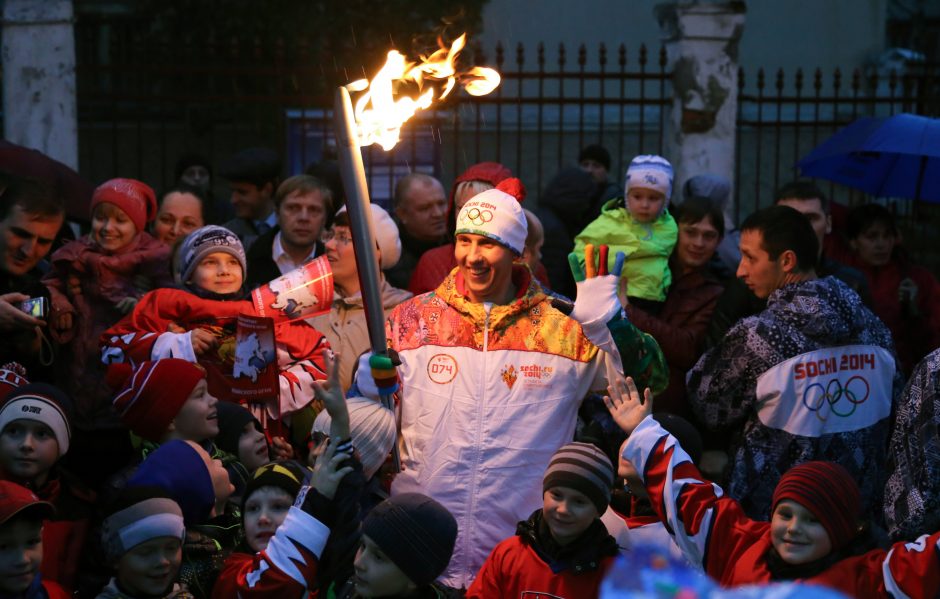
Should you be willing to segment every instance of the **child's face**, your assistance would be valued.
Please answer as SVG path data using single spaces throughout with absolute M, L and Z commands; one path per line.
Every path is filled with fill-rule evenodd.
M 229 294 L 238 292 L 241 288 L 243 280 L 243 272 L 239 262 L 233 255 L 223 252 L 215 252 L 204 257 L 194 270 L 192 277 L 192 283 L 204 290 L 219 294 Z
M 406 595 L 416 590 L 416 586 L 388 556 L 367 536 L 363 535 L 361 542 L 354 561 L 354 581 L 355 589 L 359 596 L 367 598 Z
M 280 487 L 266 486 L 256 490 L 246 500 L 243 515 L 245 538 L 250 547 L 256 552 L 264 551 L 279 525 L 284 521 L 295 499 Z
M 42 560 L 42 544 L 41 540 L 42 522 L 23 517 L 19 517 L 9 521 L 0 528 L 0 594 L 7 595 L 20 595 L 26 591 L 39 571 L 40 564 Z
M 92 235 L 95 242 L 104 250 L 115 251 L 129 244 L 136 236 L 138 232 L 134 224 L 126 213 L 114 204 L 103 202 L 95 207 L 92 217 Z
M 548 526 L 552 536 L 559 545 L 565 545 L 577 539 L 600 515 L 593 503 L 584 493 L 567 487 L 552 487 L 543 493 L 543 517 Z
M 33 420 L 19 419 L 8 423 L 0 433 L 0 473 L 17 482 L 32 482 L 46 475 L 58 459 L 59 447 L 55 436 L 50 428 L 43 423 Z
M 631 187 L 627 194 L 627 206 L 629 211 L 636 221 L 643 223 L 651 223 L 657 219 L 662 209 L 666 197 L 663 193 L 650 189 L 639 187 Z
M 117 566 L 117 580 L 122 588 L 131 596 L 163 596 L 175 581 L 180 567 L 182 556 L 180 539 L 172 537 L 160 537 L 136 545 L 121 557 Z
M 218 421 L 217 398 L 208 393 L 206 379 L 202 379 L 196 385 L 180 409 L 173 421 L 176 436 L 180 439 L 199 442 L 214 438 L 219 432 Z
M 797 502 L 789 500 L 782 500 L 777 504 L 772 515 L 771 526 L 771 539 L 774 548 L 785 562 L 791 565 L 797 565 L 811 562 L 826 556 L 832 551 L 832 545 L 826 530 L 813 513 Z
M 270 462 L 269 450 L 266 439 L 264 434 L 257 430 L 253 422 L 249 422 L 245 426 L 238 442 L 238 454 L 239 460 L 246 467 L 249 472 L 253 472 L 258 468 Z

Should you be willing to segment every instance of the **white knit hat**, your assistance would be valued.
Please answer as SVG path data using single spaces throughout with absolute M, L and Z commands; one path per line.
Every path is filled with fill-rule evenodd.
M 671 196 L 673 179 L 673 168 L 669 161 L 659 155 L 640 155 L 633 158 L 627 170 L 626 175 L 625 193 L 629 193 L 630 188 L 643 188 L 655 190 L 664 193 L 667 203 Z
M 400 259 L 402 251 L 399 229 L 386 210 L 376 204 L 372 203 L 370 206 L 372 210 L 372 217 L 376 242 L 380 251 L 380 268 L 384 270 L 394 267 Z M 345 204 L 336 214 L 347 212 Z
M 353 446 L 359 455 L 365 477 L 370 478 L 376 473 L 385 461 L 396 440 L 396 424 L 394 414 L 378 401 L 362 397 L 350 397 L 346 399 L 349 412 L 350 433 Z M 312 427 L 312 433 L 322 433 L 328 435 L 330 431 L 331 417 L 324 409 L 317 416 Z
M 498 189 L 490 189 L 475 196 L 465 203 L 457 217 L 455 234 L 467 233 L 481 235 L 490 238 L 507 247 L 519 255 L 523 253 L 527 232 L 527 221 L 519 201 L 512 196 Z

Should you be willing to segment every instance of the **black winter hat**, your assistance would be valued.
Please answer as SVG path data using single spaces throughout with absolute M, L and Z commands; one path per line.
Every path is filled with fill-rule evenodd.
M 611 164 L 611 158 L 607 149 L 598 144 L 592 144 L 582 149 L 579 155 L 578 160 L 579 163 L 586 159 L 590 159 L 602 164 L 609 172 Z
M 245 489 L 242 499 L 242 511 L 244 515 L 244 507 L 246 502 L 255 491 L 261 488 L 270 486 L 280 488 L 293 498 L 297 496 L 307 476 L 312 471 L 293 460 L 285 460 L 269 463 L 257 469 L 252 475 Z
M 219 434 L 213 439 L 215 444 L 219 449 L 238 457 L 238 444 L 246 424 L 253 423 L 256 430 L 263 433 L 263 428 L 260 423 L 249 410 L 234 402 L 220 401 L 217 405 Z
M 451 558 L 458 531 L 457 522 L 451 513 L 442 505 L 430 497 L 417 493 L 404 493 L 392 497 L 382 502 L 371 511 L 362 524 L 362 533 L 370 538 L 402 571 L 416 586 L 421 587 L 428 585 L 444 572 Z

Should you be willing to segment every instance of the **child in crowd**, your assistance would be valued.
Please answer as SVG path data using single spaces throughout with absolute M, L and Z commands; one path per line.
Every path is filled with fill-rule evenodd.
M 189 599 L 193 596 L 176 581 L 182 559 L 182 544 L 186 533 L 181 508 L 165 491 L 157 487 L 138 486 L 126 489 L 109 508 L 102 527 L 102 545 L 106 561 L 114 567 L 115 575 L 98 595 L 96 599 Z
M 42 530 L 44 521 L 54 513 L 53 505 L 41 500 L 28 489 L 10 481 L 0 481 L 0 597 L 31 599 L 65 599 L 70 596 L 57 583 L 42 580 L 40 573 L 43 556 Z
M 671 164 L 663 157 L 652 155 L 639 155 L 632 160 L 626 174 L 625 197 L 611 200 L 603 207 L 601 215 L 591 223 L 576 237 L 574 252 L 582 260 L 586 244 L 609 245 L 609 269 L 613 269 L 616 253 L 622 250 L 627 256 L 622 275 L 627 282 L 627 296 L 644 304 L 663 302 L 671 282 L 668 260 L 677 241 L 678 233 L 677 224 L 666 208 L 672 192 L 673 172 Z
M 237 457 L 238 461 L 245 467 L 249 477 L 257 470 L 272 461 L 271 454 L 273 449 L 269 445 L 260 422 L 245 408 L 237 404 L 226 402 L 217 403 L 219 432 L 215 439 L 215 444 L 220 450 Z M 289 459 L 289 456 L 277 459 Z
M 255 313 L 243 287 L 246 259 L 242 244 L 234 234 L 225 228 L 210 225 L 189 233 L 180 247 L 175 274 L 181 289 L 158 289 L 145 295 L 130 314 L 102 335 L 103 360 L 107 363 L 128 362 L 135 366 L 145 361 L 172 357 L 199 363 L 206 368 L 209 393 L 221 400 L 246 403 L 245 399 L 234 395 L 231 378 L 237 317 L 242 313 Z M 268 422 L 286 417 L 308 405 L 313 396 L 313 381 L 325 378 L 320 351 L 328 345 L 323 335 L 302 321 L 278 322 L 275 327 L 280 390 L 276 397 L 262 398 L 263 403 L 251 403 L 249 407 L 268 432 L 275 427 Z
M 650 504 L 649 497 L 641 477 L 632 463 L 621 456 L 626 439 L 618 452 L 618 468 L 617 475 L 625 481 L 624 491 L 612 493 L 611 503 L 601 519 L 610 533 L 616 540 L 622 552 L 628 552 L 638 545 L 657 548 L 663 552 L 685 562 L 684 555 Z M 703 442 L 699 433 L 691 423 L 679 416 L 665 412 L 660 412 L 652 416 L 665 430 L 674 436 L 688 452 L 694 464 L 698 465 L 703 449 Z
M 934 598 L 940 593 L 940 571 L 935 567 L 940 553 L 940 533 L 925 535 L 913 542 L 895 544 L 888 550 L 876 549 L 862 517 L 862 502 L 857 484 L 845 469 L 832 462 L 809 461 L 793 467 L 782 476 L 773 493 L 771 522 L 756 521 L 747 518 L 738 502 L 725 496 L 720 488 L 704 479 L 678 442 L 652 416 L 652 396 L 647 389 L 642 400 L 631 378 L 612 382 L 606 402 L 617 422 L 630 436 L 623 450 L 623 458 L 630 461 L 643 478 L 652 505 L 689 561 L 726 587 L 791 580 L 826 586 L 852 597 L 885 597 Z
M 41 530 L 45 548 L 42 569 L 46 579 L 57 582 L 69 591 L 74 587 L 78 573 L 78 564 L 94 508 L 95 495 L 79 481 L 59 467 L 58 463 L 68 450 L 71 438 L 71 402 L 68 396 L 56 387 L 42 383 L 30 383 L 11 391 L 0 407 L 0 479 L 10 481 L 31 489 L 39 497 L 55 506 L 56 512 Z
M 382 477 L 380 472 L 385 464 L 396 441 L 397 434 L 395 416 L 381 402 L 363 397 L 349 397 L 345 400 L 347 406 L 351 439 L 362 467 L 366 485 L 360 503 L 362 519 L 376 505 L 388 497 L 388 480 Z M 318 414 L 312 429 L 312 435 L 315 446 L 323 449 L 325 440 L 329 435 L 332 419 L 328 411 L 324 410 Z M 317 457 L 315 448 L 308 459 L 311 466 L 315 464 Z
M 484 563 L 467 593 L 468 599 L 516 598 L 530 593 L 538 595 L 572 597 L 596 597 L 605 572 L 619 551 L 617 545 L 600 519 L 609 503 L 613 478 L 613 468 L 607 456 L 595 445 L 575 442 L 561 447 L 553 456 L 543 478 L 543 508 L 535 511 L 528 520 L 519 523 L 516 535 L 499 543 Z
M 357 538 L 358 497 L 362 486 L 361 466 L 352 456 L 353 451 L 349 431 L 349 415 L 339 382 L 339 361 L 326 350 L 324 357 L 330 372 L 327 384 L 318 383 L 315 388 L 317 397 L 333 417 L 329 432 L 335 442 L 328 445 L 312 472 L 291 461 L 271 463 L 257 470 L 248 485 L 243 506 L 245 541 L 226 561 L 224 569 L 213 591 L 213 598 L 244 597 L 267 597 L 274 593 L 315 597 L 319 588 L 326 589 L 332 581 L 328 574 L 338 570 L 336 560 L 345 558 L 344 552 L 336 552 L 328 541 L 339 541 L 341 549 L 345 546 L 347 535 Z M 338 528 L 343 534 L 341 539 L 333 539 Z
M 63 368 L 58 369 L 61 385 L 76 401 L 76 426 L 84 430 L 113 429 L 117 424 L 110 410 L 108 389 L 104 384 L 105 371 L 100 362 L 99 336 L 132 309 L 146 290 L 172 285 L 168 247 L 150 236 L 145 229 L 156 213 L 156 198 L 153 190 L 142 182 L 131 179 L 111 179 L 95 189 L 91 203 L 92 227 L 90 235 L 66 244 L 51 256 L 52 268 L 42 281 L 50 290 L 52 307 L 50 331 L 54 339 L 63 346 Z
M 174 439 L 165 443 L 148 455 L 128 482 L 128 488 L 143 486 L 155 486 L 161 488 L 180 506 L 187 531 L 183 547 L 183 561 L 178 579 L 198 598 L 208 598 L 224 561 L 241 539 L 242 531 L 239 515 L 225 508 L 234 488 L 221 462 L 213 458 L 197 443 Z

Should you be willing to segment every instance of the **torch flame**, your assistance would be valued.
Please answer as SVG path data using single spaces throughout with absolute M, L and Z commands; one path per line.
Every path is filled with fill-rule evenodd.
M 500 84 L 500 76 L 494 69 L 480 67 L 474 67 L 465 73 L 458 73 L 455 64 L 458 55 L 466 44 L 466 34 L 462 34 L 447 48 L 443 46 L 429 56 L 421 56 L 419 62 L 408 62 L 402 54 L 394 50 L 388 53 L 386 62 L 371 81 L 363 79 L 352 82 L 345 87 L 351 92 L 364 92 L 356 101 L 354 110 L 359 138 L 359 145 L 365 147 L 377 142 L 387 152 L 398 143 L 402 125 L 418 111 L 429 108 L 434 101 L 447 97 L 459 82 L 469 94 L 476 96 L 487 95 Z M 413 97 L 399 93 L 399 87 L 412 82 L 417 85 L 420 95 Z M 432 82 L 443 82 L 441 86 L 428 85 Z

